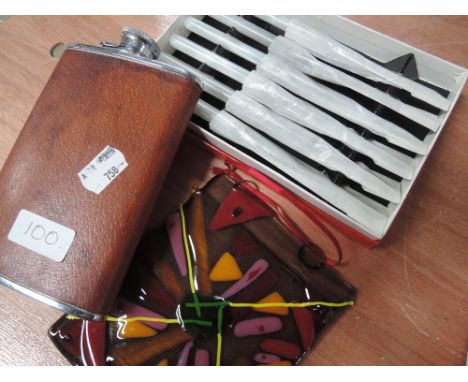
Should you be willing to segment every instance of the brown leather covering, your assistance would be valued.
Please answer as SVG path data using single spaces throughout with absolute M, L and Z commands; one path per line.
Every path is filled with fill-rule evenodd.
M 108 312 L 116 296 L 148 217 L 201 91 L 200 87 L 191 79 L 132 62 L 90 53 L 68 50 L 64 54 L 37 102 L 7 160 L 0 174 L 0 274 L 21 285 L 65 303 L 99 314 Z M 76 231 L 76 236 L 63 262 L 55 262 L 8 240 L 7 236 L 21 208 L 26 209 Z M 125 155 L 128 166 L 99 196 L 83 188 L 77 174 L 107 145 L 118 149 Z

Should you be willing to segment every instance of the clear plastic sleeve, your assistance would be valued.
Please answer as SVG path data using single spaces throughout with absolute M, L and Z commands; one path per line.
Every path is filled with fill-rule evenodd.
M 209 127 L 216 133 L 256 153 L 278 168 L 282 171 L 295 179 L 301 184 L 329 203 L 334 206 L 365 227 L 371 232 L 377 235 L 381 235 L 386 223 L 387 217 L 340 187 L 332 183 L 326 176 L 293 156 L 225 111 L 221 111 L 212 120 Z
M 369 85 L 364 82 L 328 65 L 321 62 L 314 57 L 311 51 L 299 45 L 293 41 L 282 36 L 279 36 L 274 39 L 269 47 L 269 51 L 282 57 L 288 64 L 296 67 L 305 73 L 314 77 L 352 89 L 359 93 L 368 97 L 418 123 L 433 131 L 437 131 L 441 124 L 435 116 L 427 112 L 412 106 L 406 104 L 386 93 Z
M 408 91 L 415 97 L 420 99 L 442 110 L 447 111 L 450 107 L 450 102 L 435 91 L 393 72 L 381 66 L 326 35 L 316 30 L 298 19 L 290 18 L 285 35 L 302 46 L 311 50 L 318 57 L 332 64 L 355 73 L 369 79 L 389 84 Z
M 228 34 L 224 33 L 193 17 L 190 16 L 184 19 L 184 26 L 190 31 L 197 34 L 214 43 L 222 46 L 226 49 L 253 63 L 257 63 L 263 58 L 264 54 L 258 50 L 253 48 Z
M 215 20 L 224 24 L 239 31 L 239 32 L 252 39 L 259 42 L 267 47 L 275 37 L 275 35 L 256 25 L 238 16 L 228 15 L 211 15 L 210 17 L 214 18 Z
M 394 150 L 385 150 L 376 145 L 373 141 L 369 141 L 360 136 L 352 129 L 342 124 L 337 120 L 309 103 L 300 99 L 284 89 L 280 86 L 256 72 L 251 72 L 245 81 L 242 90 L 245 94 L 269 107 L 271 109 L 293 121 L 309 129 L 337 140 L 341 142 L 350 148 L 369 157 L 379 166 L 393 173 L 406 179 L 412 179 L 414 171 L 410 157 L 402 158 L 403 155 Z
M 353 100 L 319 84 L 298 70 L 282 61 L 280 57 L 269 53 L 257 66 L 257 71 L 263 75 L 296 94 L 361 126 L 376 134 L 385 138 L 390 142 L 401 147 L 416 153 L 423 155 L 428 152 L 428 148 L 426 144 L 398 126 L 372 113 Z
M 312 160 L 330 170 L 340 172 L 363 187 L 368 192 L 394 203 L 399 203 L 401 196 L 399 188 L 395 188 L 370 172 L 364 169 L 337 150 L 323 139 L 312 132 L 280 115 L 240 92 L 235 92 L 226 103 L 226 110 L 240 119 L 307 158 Z
M 249 71 L 212 52 L 188 39 L 174 34 L 170 39 L 170 45 L 174 48 L 192 57 L 201 62 L 205 63 L 211 67 L 223 73 L 241 83 L 248 75 Z

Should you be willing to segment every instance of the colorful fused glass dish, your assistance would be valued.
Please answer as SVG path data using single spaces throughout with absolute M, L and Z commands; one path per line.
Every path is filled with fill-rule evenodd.
M 223 175 L 213 179 L 201 190 L 194 190 L 188 202 L 168 218 L 166 228 L 147 234 L 140 244 L 113 311 L 104 322 L 92 322 L 65 315 L 51 327 L 50 334 L 52 340 L 71 363 L 82 365 L 298 365 L 325 329 L 353 301 L 355 290 L 324 263 L 319 249 L 313 245 L 305 245 L 287 230 L 270 207 L 228 176 Z

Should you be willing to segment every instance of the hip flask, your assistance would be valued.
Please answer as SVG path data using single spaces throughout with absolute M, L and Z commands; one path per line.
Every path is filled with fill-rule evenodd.
M 35 105 L 0 173 L 0 283 L 63 311 L 86 319 L 101 320 L 112 306 L 143 230 L 201 91 L 201 85 L 197 78 L 185 71 L 158 61 L 159 47 L 147 34 L 127 26 L 122 31 L 122 41 L 116 44 L 104 42 L 99 47 L 72 43 L 64 52 Z

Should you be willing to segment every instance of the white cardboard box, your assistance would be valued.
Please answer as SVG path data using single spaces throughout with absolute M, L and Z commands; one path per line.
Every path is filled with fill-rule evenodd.
M 393 222 L 439 136 L 442 132 L 447 121 L 463 89 L 468 73 L 466 69 L 456 65 L 420 50 L 340 16 L 299 16 L 314 28 L 347 45 L 382 62 L 386 62 L 405 54 L 411 53 L 415 55 L 420 79 L 446 89 L 450 91 L 449 100 L 451 104 L 449 111 L 441 113 L 439 117 L 441 126 L 436 133 L 429 132 L 424 141 L 429 145 L 429 153 L 423 156 L 419 155 L 414 159 L 415 176 L 410 180 L 401 180 L 402 201 L 397 204 L 390 204 L 386 212 L 388 217 L 384 230 L 378 233 L 372 231 L 285 177 L 264 164 L 253 158 L 205 129 L 193 123 L 190 126 L 212 144 L 246 164 L 258 170 L 285 187 L 306 201 L 374 241 L 382 239 Z M 175 33 L 185 37 L 191 33 L 185 29 L 183 23 L 186 16 L 180 16 L 163 34 L 157 41 L 163 51 L 171 54 L 174 50 L 169 44 L 169 38 Z M 200 19 L 204 16 L 196 16 Z

